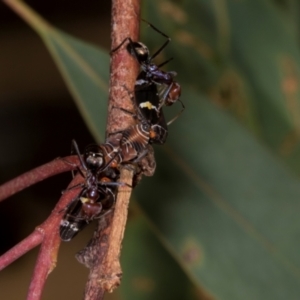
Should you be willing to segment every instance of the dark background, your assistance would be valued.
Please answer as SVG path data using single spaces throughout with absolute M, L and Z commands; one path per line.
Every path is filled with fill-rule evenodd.
M 2 2 L 0 2 L 0 146 L 0 184 L 5 182 L 29 170 L 58 157 L 62 157 L 70 154 L 72 138 L 76 139 L 81 149 L 93 141 L 67 89 L 59 72 L 42 41 L 32 29 Z M 0 210 L 0 233 L 1 239 L 0 248 L 1 254 L 20 241 L 33 231 L 35 227 L 45 220 L 58 200 L 62 191 L 70 181 L 71 174 L 67 173 L 46 180 L 1 203 Z M 110 45 L 109 29 L 110 21 L 110 1 L 44 1 L 27 1 L 28 5 L 54 26 L 83 40 L 108 49 Z M 63 243 L 58 259 L 58 266 L 50 276 L 43 299 L 81 299 L 88 270 L 74 259 L 74 254 L 84 246 L 88 239 L 93 226 L 84 233 L 70 243 Z M 37 252 L 35 249 L 0 273 L 0 299 L 25 299 Z M 79 274 L 78 285 L 74 279 L 74 274 Z M 60 260 L 64 260 L 64 264 L 60 268 Z

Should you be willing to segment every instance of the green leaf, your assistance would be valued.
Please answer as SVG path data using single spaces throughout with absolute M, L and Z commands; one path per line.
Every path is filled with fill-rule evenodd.
M 233 1 L 228 1 L 228 16 L 231 22 L 232 48 L 232 54 L 238 66 L 242 68 L 248 79 L 251 85 L 256 97 L 253 98 L 253 103 L 257 112 L 257 118 L 261 125 L 261 130 L 266 140 L 275 151 L 280 151 L 285 154 L 284 145 L 290 134 L 294 131 L 299 131 L 299 101 L 300 93 L 297 84 L 298 77 L 297 72 L 300 65 L 300 55 L 298 43 L 296 36 L 285 23 L 271 3 L 264 1 L 246 1 L 238 3 Z M 299 140 L 294 142 L 299 145 Z
M 104 140 L 104 136 L 106 120 L 108 89 L 109 59 L 108 54 L 68 35 L 59 31 L 55 31 L 45 35 L 46 42 L 61 71 L 83 117 L 91 132 L 98 141 Z
M 154 23 L 159 29 L 172 37 L 172 44 L 165 49 L 164 56 L 176 58 L 166 68 L 176 70 L 178 74 L 178 80 L 192 86 L 200 92 L 205 93 L 211 101 L 233 113 L 242 124 L 247 126 L 252 132 L 265 141 L 273 152 L 282 157 L 289 167 L 300 174 L 300 94 L 299 83 L 300 55 L 298 37 L 295 29 L 297 25 L 290 20 L 295 17 L 297 4 L 290 2 L 285 6 L 291 6 L 290 11 L 280 7 L 276 1 L 267 1 L 253 0 L 235 1 L 231 0 L 222 2 L 197 0 L 177 1 L 163 1 L 149 1 L 145 2 L 144 17 Z M 144 25 L 145 40 L 150 49 L 155 49 L 159 44 L 159 36 Z
M 159 246 L 147 229 L 144 220 L 133 220 L 129 227 L 130 234 L 124 247 L 124 298 L 165 299 L 175 290 L 180 299 L 190 297 L 187 277 L 195 286 L 197 291 L 202 290 L 201 298 L 208 298 L 210 294 L 222 299 L 298 299 L 300 294 L 299 227 L 300 191 L 299 180 L 294 176 L 235 120 L 207 100 L 202 91 L 209 95 L 209 86 L 219 90 L 220 79 L 229 70 L 237 70 L 236 82 L 245 82 L 242 110 L 246 112 L 243 120 L 252 120 L 264 134 L 272 148 L 282 138 L 291 124 L 281 98 L 277 96 L 279 80 L 275 57 L 280 51 L 289 50 L 298 65 L 298 58 L 290 35 L 285 36 L 286 31 L 270 4 L 246 1 L 229 1 L 226 6 L 217 7 L 217 2 L 187 0 L 176 12 L 176 7 L 163 5 L 176 3 L 168 1 L 148 1 L 149 13 L 157 12 L 155 17 L 145 17 L 152 22 L 159 20 L 156 26 L 172 35 L 180 28 L 189 34 L 189 28 L 195 38 L 184 44 L 181 35 L 167 51 L 174 52 L 179 63 L 178 68 L 173 64 L 184 84 L 182 100 L 188 108 L 169 129 L 169 138 L 165 147 L 156 147 L 158 168 L 154 177 L 143 181 L 137 192 L 140 205 L 144 210 L 151 228 L 162 244 L 185 273 L 186 277 Z M 107 92 L 103 83 L 107 79 L 103 66 L 108 63 L 108 57 L 88 46 L 46 25 L 38 18 L 33 25 L 39 31 L 57 60 L 71 90 L 80 102 L 80 107 L 94 132 L 99 137 L 102 129 L 99 119 L 99 112 L 103 118 L 101 107 L 102 95 Z M 279 42 L 273 41 L 273 45 L 277 50 L 272 52 L 267 37 L 272 26 L 277 30 Z M 197 26 L 197 15 L 199 11 L 208 17 L 203 21 L 204 28 Z M 258 112 L 265 113 L 263 121 L 269 123 L 265 130 L 256 114 Z M 258 39 L 253 32 L 261 29 L 261 19 L 265 19 L 266 23 Z M 278 51 L 276 47 L 283 42 L 288 43 Z M 181 24 L 180 11 L 187 16 Z M 213 23 L 214 12 L 221 19 Z M 256 77 L 256 68 L 265 75 Z M 262 109 L 258 109 L 255 97 L 260 101 Z M 276 118 L 275 130 L 269 129 Z M 196 91 L 190 91 L 187 85 L 193 86 Z M 223 26 L 230 24 L 228 33 Z M 160 27 L 159 19 L 167 26 Z M 147 278 L 146 285 L 139 279 Z M 228 48 L 219 50 L 224 43 Z M 200 82 L 202 78 L 207 78 L 205 83 Z M 270 90 L 272 84 L 277 92 Z M 211 37 L 216 32 L 218 39 Z M 205 75 L 201 74 L 200 70 L 206 70 Z M 236 99 L 243 93 L 239 90 Z M 142 285 L 135 285 L 136 279 Z M 199 8 L 205 8 L 205 14 Z M 251 42 L 247 42 L 247 33 Z M 169 22 L 171 15 L 174 22 Z
M 170 127 L 170 134 L 166 147 L 156 149 L 158 169 L 154 177 L 144 182 L 138 189 L 138 199 L 147 214 L 175 258 L 194 282 L 219 298 L 224 299 L 297 299 L 300 292 L 300 259 L 298 253 L 300 228 L 299 224 L 300 196 L 299 180 L 291 174 L 230 117 L 214 108 L 209 102 L 198 94 L 185 89 L 186 111 L 180 120 Z
M 158 241 L 155 235 L 153 234 L 144 218 L 136 212 L 129 218 L 126 230 L 124 244 L 122 250 L 122 265 L 124 272 L 121 287 L 120 287 L 122 295 L 126 295 L 126 299 L 194 299 L 192 295 L 194 288 L 188 279 L 174 260 Z

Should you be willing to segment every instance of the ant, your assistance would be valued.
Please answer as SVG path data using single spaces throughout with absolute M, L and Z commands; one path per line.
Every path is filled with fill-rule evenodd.
M 156 110 L 157 115 L 161 114 L 161 108 L 164 106 L 170 106 L 178 101 L 182 104 L 182 109 L 179 114 L 168 123 L 169 126 L 183 111 L 186 108 L 179 98 L 181 95 L 181 86 L 173 78 L 178 74 L 174 71 L 170 71 L 166 72 L 160 69 L 163 66 L 172 60 L 172 58 L 158 65 L 153 63 L 153 59 L 168 45 L 171 40 L 171 38 L 162 32 L 153 25 L 142 18 L 143 23 L 144 22 L 154 30 L 159 33 L 167 39 L 161 47 L 151 56 L 147 46 L 141 42 L 135 42 L 129 37 L 127 37 L 114 49 L 110 52 L 115 52 L 127 41 L 129 42 L 126 47 L 127 51 L 138 61 L 142 70 L 138 76 L 135 85 L 136 102 L 139 109 L 143 111 L 150 110 Z M 159 98 L 152 101 L 147 98 L 141 97 L 139 94 L 144 92 L 145 88 L 146 90 L 153 84 L 160 89 L 155 91 Z
M 72 142 L 72 147 L 75 151 L 80 161 L 81 169 L 78 167 L 78 172 L 84 177 L 85 182 L 81 184 L 82 188 L 80 193 L 71 203 L 67 208 L 60 224 L 60 236 L 63 241 L 69 241 L 90 222 L 101 217 L 112 209 L 116 199 L 116 186 L 125 185 L 122 183 L 117 182 L 118 174 L 109 166 L 115 158 L 113 155 L 106 163 L 108 153 L 104 151 L 104 148 L 96 148 L 92 145 L 87 146 L 82 157 L 75 139 Z M 71 189 L 77 187 L 78 185 L 71 187 Z
M 157 144 L 164 144 L 167 138 L 168 130 L 163 113 L 163 111 L 158 117 L 157 115 L 145 117 L 145 114 L 140 110 L 136 108 L 136 103 L 133 95 L 125 85 L 124 87 L 130 96 L 136 109 L 137 113 L 134 113 L 123 108 L 117 107 L 113 107 L 133 116 L 132 117 L 136 120 L 136 124 L 124 130 L 115 132 L 110 134 L 106 141 L 106 143 L 114 144 L 115 149 L 119 149 L 119 157 L 121 158 L 121 162 L 131 162 L 135 163 L 140 161 L 148 152 L 148 144 L 156 143 Z M 155 85 L 150 85 L 147 89 L 143 91 L 144 95 L 154 99 L 158 99 Z M 117 138 L 116 135 L 120 135 Z

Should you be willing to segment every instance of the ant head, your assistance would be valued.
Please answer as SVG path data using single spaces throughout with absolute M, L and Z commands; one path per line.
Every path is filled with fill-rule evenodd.
M 101 148 L 98 147 L 100 146 L 94 145 L 90 145 L 86 147 L 83 157 L 87 167 L 89 169 L 93 172 L 97 171 L 98 170 L 103 167 L 104 167 L 104 162 L 105 164 L 103 152 Z
M 149 50 L 147 47 L 147 46 L 140 42 L 133 42 L 131 41 L 127 46 L 127 51 L 138 60 L 140 64 L 143 63 L 147 63 L 149 59 Z

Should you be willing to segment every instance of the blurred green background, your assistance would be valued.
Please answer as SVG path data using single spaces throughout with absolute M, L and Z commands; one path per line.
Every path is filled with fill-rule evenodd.
M 300 130 L 299 73 L 300 60 L 299 43 L 299 20 L 300 4 L 296 1 L 233 1 L 208 1 L 194 0 L 176 1 L 144 1 L 142 16 L 172 38 L 172 42 L 157 59 L 157 63 L 174 56 L 173 61 L 166 66 L 166 70 L 176 70 L 183 90 L 181 98 L 187 109 L 169 128 L 169 137 L 165 146 L 155 148 L 158 167 L 154 177 L 144 179 L 135 192 L 122 253 L 123 279 L 122 285 L 111 297 L 119 299 L 298 299 L 300 294 L 299 223 L 300 172 L 299 145 Z M 75 138 L 81 148 L 95 139 L 99 141 L 104 134 L 107 94 L 110 3 L 89 1 L 84 3 L 67 1 L 61 3 L 32 1 L 28 3 L 36 12 L 21 3 L 16 2 L 21 11 L 27 14 L 27 22 L 38 34 L 44 42 L 8 8 L 1 2 L 0 11 L 1 29 L 0 86 L 1 92 L 0 161 L 2 182 L 52 159 L 69 153 L 71 139 Z M 29 233 L 46 218 L 70 178 L 68 173 L 46 181 L 1 204 L 2 251 L 6 250 Z M 74 253 L 82 247 L 91 235 L 93 225 L 72 241 L 62 245 L 57 267 L 49 277 L 43 299 L 81 299 L 87 270 L 75 260 Z M 24 299 L 29 282 L 36 253 L 32 252 L 0 273 L 1 296 L 6 299 Z M 164 42 L 164 38 L 142 23 L 142 41 L 148 45 L 152 53 Z M 172 118 L 180 109 L 180 105 L 165 109 L 168 118 Z M 37 18 L 37 12 L 55 27 L 49 27 L 43 19 Z M 78 107 L 84 120 L 79 116 Z

